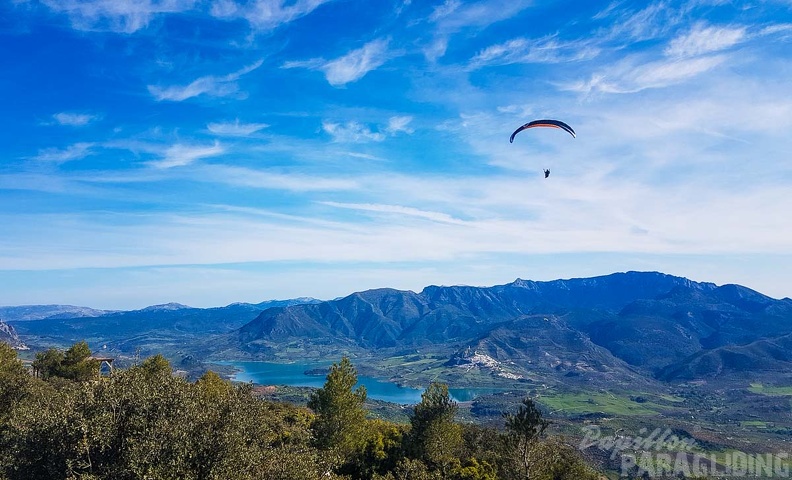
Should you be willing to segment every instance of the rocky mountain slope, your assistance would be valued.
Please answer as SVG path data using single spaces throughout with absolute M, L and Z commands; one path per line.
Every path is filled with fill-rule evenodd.
M 28 348 L 20 339 L 16 332 L 14 328 L 8 324 L 0 320 L 0 342 L 4 342 L 8 344 L 13 348 L 20 350 L 27 350 Z
M 537 282 L 521 280 L 493 287 L 427 287 L 419 293 L 385 288 L 360 292 L 328 302 L 270 309 L 226 337 L 225 347 L 264 357 L 278 351 L 284 345 L 298 345 L 305 350 L 336 351 L 396 351 L 413 348 L 436 348 L 469 349 L 505 361 L 517 362 L 526 370 L 536 369 L 538 361 L 553 358 L 549 363 L 560 375 L 614 371 L 644 374 L 672 379 L 679 363 L 727 347 L 741 346 L 792 333 L 792 299 L 776 300 L 739 285 L 718 286 L 654 272 L 627 272 L 592 278 Z M 750 369 L 757 362 L 730 362 L 727 371 Z M 770 356 L 762 366 L 782 368 L 781 360 Z M 725 370 L 699 369 L 695 372 L 714 374 Z

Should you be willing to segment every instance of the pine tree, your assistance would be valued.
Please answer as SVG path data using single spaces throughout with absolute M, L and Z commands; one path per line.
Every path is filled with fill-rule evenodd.
M 329 450 L 338 457 L 341 463 L 347 462 L 353 454 L 363 449 L 367 440 L 366 433 L 366 412 L 363 407 L 367 394 L 364 385 L 352 390 L 357 382 L 357 372 L 348 358 L 344 356 L 340 363 L 332 365 L 326 379 L 324 386 L 313 393 L 309 399 L 308 406 L 317 414 L 312 426 L 316 446 L 324 450 Z
M 529 478 L 532 457 L 531 453 L 537 439 L 542 435 L 549 424 L 547 420 L 543 419 L 541 412 L 532 399 L 525 397 L 516 414 L 504 414 L 507 433 L 507 440 L 514 453 L 514 459 L 517 468 L 521 473 L 523 478 Z
M 458 455 L 463 445 L 462 430 L 460 426 L 453 421 L 458 409 L 457 403 L 450 398 L 447 384 L 435 383 L 431 384 L 422 395 L 422 401 L 415 406 L 410 420 L 411 428 L 407 448 L 413 456 L 442 471 L 444 475 L 458 463 Z

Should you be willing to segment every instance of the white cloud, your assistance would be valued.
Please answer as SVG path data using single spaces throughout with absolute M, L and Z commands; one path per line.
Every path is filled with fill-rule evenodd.
M 43 162 L 49 162 L 59 164 L 74 160 L 81 159 L 94 153 L 90 150 L 94 145 L 93 143 L 81 142 L 80 143 L 76 143 L 64 149 L 50 148 L 40 150 L 37 156 L 33 157 L 33 159 Z
M 334 60 L 329 61 L 319 58 L 305 60 L 285 62 L 281 67 L 286 69 L 293 68 L 305 68 L 323 71 L 327 80 L 332 86 L 341 87 L 349 83 L 357 81 L 371 71 L 382 65 L 392 57 L 393 53 L 388 51 L 389 39 L 378 39 L 370 42 L 358 49 L 350 51 L 345 55 Z
M 430 220 L 434 222 L 462 225 L 468 223 L 445 213 L 422 210 L 416 208 L 397 205 L 373 204 L 349 203 L 332 202 L 328 201 L 319 203 L 338 208 L 369 212 L 392 214 L 414 217 Z
M 324 121 L 322 125 L 324 131 L 333 137 L 334 142 L 347 143 L 356 143 L 372 141 L 383 141 L 386 137 L 383 133 L 377 132 L 373 132 L 370 128 L 355 121 L 350 121 L 345 124 L 341 124 L 327 121 Z
M 654 62 L 637 68 L 633 73 L 625 78 L 628 84 L 632 84 L 632 89 L 658 88 L 678 83 L 706 72 L 716 67 L 725 61 L 727 57 L 723 55 L 718 55 L 685 60 L 680 60 L 669 62 Z
M 770 35 L 778 33 L 783 33 L 792 32 L 792 23 L 784 23 L 782 24 L 777 24 L 768 26 L 763 28 L 759 33 L 761 35 Z
M 609 9 L 610 19 L 612 24 L 605 37 L 617 40 L 627 40 L 637 42 L 658 38 L 665 35 L 686 18 L 686 9 L 675 9 L 665 1 L 658 1 L 639 11 L 627 10 Z
M 333 142 L 344 143 L 353 143 L 380 142 L 391 136 L 401 133 L 413 134 L 414 130 L 410 125 L 413 119 L 413 116 L 393 116 L 388 119 L 388 124 L 382 128 L 375 131 L 368 126 L 355 121 L 349 121 L 344 124 L 325 120 L 322 125 L 323 130 L 333 137 Z
M 378 39 L 368 43 L 359 49 L 354 50 L 339 58 L 328 62 L 319 68 L 325 73 L 327 81 L 334 86 L 342 86 L 348 83 L 356 81 L 383 64 L 389 59 L 388 48 L 388 39 Z
M 429 17 L 429 21 L 435 22 L 443 18 L 447 17 L 451 14 L 461 6 L 461 2 L 458 0 L 445 0 L 443 4 L 438 5 L 434 8 L 432 13 Z
M 66 126 L 84 126 L 99 118 L 97 115 L 62 112 L 52 115 L 53 118 L 58 124 Z
M 413 116 L 394 116 L 389 119 L 388 125 L 385 130 L 392 135 L 401 132 L 412 134 L 414 131 L 414 129 L 408 125 L 413 121 Z
M 385 161 L 384 158 L 369 154 L 365 153 L 355 152 L 345 152 L 345 154 L 349 156 L 354 158 L 358 158 L 366 160 L 370 160 L 380 162 Z
M 304 68 L 308 69 L 317 70 L 321 69 L 321 67 L 327 63 L 326 60 L 319 58 L 313 58 L 315 59 L 287 61 L 280 67 L 285 69 L 298 68 Z
M 498 22 L 512 18 L 534 3 L 530 0 L 484 0 L 465 2 L 458 0 L 445 0 L 443 3 L 436 5 L 425 20 L 434 24 L 434 28 L 421 50 L 428 61 L 433 63 L 446 54 L 451 36 L 466 28 L 481 29 Z
M 719 51 L 727 49 L 743 41 L 746 37 L 746 27 L 740 27 L 735 28 L 706 26 L 700 23 L 692 28 L 690 32 L 675 38 L 670 42 L 664 53 L 668 56 L 673 57 L 690 57 Z
M 235 82 L 244 75 L 254 71 L 262 65 L 263 61 L 259 61 L 229 75 L 219 76 L 210 75 L 199 78 L 187 85 L 183 86 L 177 86 L 163 87 L 155 85 L 149 85 L 147 90 L 159 101 L 167 100 L 170 101 L 181 101 L 204 94 L 217 97 L 227 96 L 238 92 L 238 86 Z
M 440 36 L 436 38 L 427 46 L 423 48 L 423 52 L 428 61 L 432 62 L 436 62 L 440 58 L 444 56 L 447 50 L 448 44 L 448 38 Z
M 405 9 L 411 5 L 412 1 L 413 0 L 403 0 L 401 4 L 396 6 L 395 9 L 395 13 L 397 16 L 401 14 Z
M 292 174 L 272 171 L 251 169 L 247 168 L 223 165 L 206 165 L 200 173 L 205 174 L 205 180 L 246 187 L 270 190 L 284 190 L 300 192 L 325 191 L 345 191 L 358 189 L 359 185 L 356 180 L 347 178 L 330 178 L 326 176 L 318 176 L 299 174 Z
M 535 39 L 516 38 L 500 44 L 493 45 L 479 52 L 470 62 L 471 69 L 487 65 L 504 65 L 518 63 L 553 63 L 586 60 L 596 57 L 601 50 L 588 42 L 574 41 L 560 41 L 554 35 L 545 38 Z
M 207 124 L 207 129 L 212 133 L 217 135 L 232 136 L 247 136 L 252 134 L 269 126 L 268 124 L 260 123 L 240 123 L 239 119 L 237 119 L 233 122 L 216 122 Z
M 458 0 L 446 0 L 443 4 L 435 8 L 428 19 L 435 23 L 442 32 L 450 33 L 469 27 L 483 28 L 497 22 L 511 18 L 534 3 L 530 0 L 481 0 L 473 2 L 462 2 Z
M 216 156 L 222 154 L 225 150 L 217 141 L 211 146 L 200 146 L 177 144 L 171 146 L 167 148 L 162 159 L 160 160 L 148 162 L 148 165 L 157 168 L 163 169 L 189 165 L 199 159 Z
M 68 15 L 74 29 L 92 31 L 109 31 L 130 34 L 147 27 L 153 17 L 163 14 L 184 12 L 194 8 L 197 0 L 41 0 L 44 4 L 54 11 Z
M 607 7 L 596 14 L 591 18 L 594 20 L 602 20 L 608 18 L 611 14 L 619 5 L 621 1 L 612 1 Z
M 661 88 L 684 82 L 721 65 L 726 59 L 726 55 L 714 55 L 701 57 L 664 60 L 635 65 L 628 62 L 613 66 L 609 69 L 592 75 L 589 80 L 557 85 L 561 90 L 580 92 L 584 94 L 601 93 L 633 93 L 652 88 Z
M 244 19 L 254 28 L 258 30 L 271 30 L 309 14 L 317 8 L 332 0 L 299 0 L 288 2 L 281 0 L 255 0 L 241 4 L 233 0 L 215 0 L 212 5 L 211 13 L 214 17 L 229 20 L 240 18 Z

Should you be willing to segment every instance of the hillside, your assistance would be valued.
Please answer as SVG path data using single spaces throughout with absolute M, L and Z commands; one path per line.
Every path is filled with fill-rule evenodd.
M 577 335 L 558 339 L 559 348 L 575 351 L 581 338 L 592 342 L 628 364 L 652 373 L 703 350 L 729 345 L 741 345 L 792 331 L 792 301 L 772 299 L 746 288 L 732 285 L 720 286 L 657 273 L 628 272 L 593 278 L 537 282 L 520 280 L 504 285 L 489 287 L 427 287 L 419 293 L 389 289 L 378 289 L 355 293 L 343 298 L 321 303 L 269 309 L 230 335 L 230 343 L 243 351 L 264 353 L 278 350 L 278 345 L 299 341 L 306 346 L 349 348 L 365 350 L 400 349 L 441 345 L 473 346 L 495 334 L 504 345 L 504 332 L 519 333 L 526 330 L 517 320 L 529 316 L 549 316 Z M 518 343 L 499 348 L 500 355 L 523 358 L 527 355 Z M 534 328 L 536 335 L 546 335 L 545 330 Z
M 202 360 L 264 359 L 285 361 L 333 358 L 348 354 L 373 360 L 361 368 L 403 380 L 419 378 L 422 374 L 453 378 L 460 372 L 449 365 L 480 353 L 493 361 L 474 367 L 484 376 L 461 379 L 468 383 L 513 380 L 559 383 L 594 383 L 604 387 L 610 384 L 640 383 L 741 374 L 760 366 L 765 371 L 787 368 L 786 359 L 770 348 L 761 348 L 792 332 L 792 299 L 776 300 L 742 286 L 700 282 L 656 272 L 627 272 L 595 277 L 541 282 L 519 279 L 507 284 L 488 287 L 456 286 L 428 286 L 419 292 L 382 288 L 358 292 L 333 300 L 297 299 L 203 309 L 176 304 L 158 305 L 135 311 L 103 312 L 78 306 L 2 307 L 18 315 L 12 323 L 25 342 L 38 348 L 52 344 L 66 345 L 83 339 L 124 356 L 141 349 L 145 353 L 163 352 L 175 359 L 188 358 L 193 364 Z M 751 361 L 731 361 L 737 351 L 750 351 Z M 406 358 L 417 355 L 423 359 L 419 367 L 407 366 Z
M 14 328 L 10 325 L 0 320 L 0 342 L 4 342 L 8 344 L 13 348 L 19 350 L 27 350 L 28 348 L 20 339 Z

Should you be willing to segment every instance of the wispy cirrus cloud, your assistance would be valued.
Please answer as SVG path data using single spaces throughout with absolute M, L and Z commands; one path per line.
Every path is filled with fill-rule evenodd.
M 363 47 L 351 51 L 339 58 L 328 61 L 321 59 L 313 59 L 302 61 L 293 61 L 284 63 L 283 68 L 304 68 L 323 71 L 329 84 L 335 87 L 342 87 L 349 83 L 357 81 L 371 71 L 381 66 L 395 55 L 388 50 L 389 39 L 378 39 L 367 43 Z
M 563 41 L 558 39 L 556 34 L 551 36 L 538 39 L 517 38 L 488 47 L 481 51 L 471 59 L 469 68 L 475 69 L 488 65 L 504 65 L 518 63 L 558 63 L 562 62 L 586 60 L 596 57 L 600 53 L 600 48 L 588 41 Z
M 349 121 L 345 123 L 341 123 L 329 121 L 324 121 L 322 125 L 323 130 L 331 136 L 334 142 L 343 143 L 354 143 L 377 142 L 385 140 L 388 136 L 392 136 L 401 133 L 413 134 L 414 130 L 410 125 L 413 119 L 413 116 L 393 116 L 388 119 L 388 124 L 377 130 L 373 130 L 368 126 L 355 121 Z
M 432 12 L 429 17 L 429 21 L 436 22 L 439 20 L 447 17 L 450 15 L 462 5 L 460 0 L 445 0 L 442 4 L 435 6 Z
M 340 202 L 324 201 L 321 204 L 337 208 L 385 214 L 394 214 L 425 219 L 435 222 L 462 225 L 470 223 L 447 214 L 440 212 L 429 211 L 416 208 L 397 205 L 362 203 L 344 203 Z
M 215 0 L 212 5 L 211 13 L 214 17 L 227 20 L 244 19 L 256 30 L 271 30 L 309 14 L 322 5 L 333 0 L 297 0 L 289 3 L 283 0 L 254 0 L 243 4 L 233 0 Z
M 612 4 L 598 16 L 598 20 L 608 19 L 611 25 L 598 35 L 604 39 L 632 43 L 658 38 L 666 35 L 679 24 L 685 20 L 688 11 L 693 5 L 689 3 L 681 8 L 676 8 L 667 1 L 658 1 L 638 10 L 627 8 L 622 9 Z
M 238 118 L 233 122 L 215 122 L 207 124 L 207 129 L 213 134 L 225 136 L 247 136 L 270 126 L 264 123 L 241 123 Z
M 565 91 L 572 91 L 588 95 L 594 93 L 633 93 L 652 88 L 662 88 L 681 83 L 691 79 L 715 68 L 722 64 L 728 57 L 724 55 L 716 55 L 692 58 L 666 59 L 640 64 L 625 62 L 594 74 L 588 80 L 561 84 L 557 84 L 558 88 Z
M 664 51 L 665 55 L 672 57 L 688 57 L 711 53 L 727 49 L 745 40 L 747 36 L 745 27 L 722 27 L 708 26 L 702 23 L 697 23 L 688 33 L 678 36 L 672 40 Z
M 448 38 L 442 36 L 436 38 L 429 44 L 423 47 L 423 51 L 424 55 L 428 61 L 432 62 L 436 62 L 440 58 L 444 56 L 447 50 L 448 46 Z
M 202 146 L 179 144 L 172 145 L 165 150 L 163 159 L 149 162 L 147 164 L 155 168 L 164 169 L 189 165 L 199 159 L 217 156 L 224 153 L 225 149 L 217 141 L 211 146 Z
M 207 95 L 217 97 L 229 96 L 238 92 L 239 88 L 236 82 L 243 76 L 259 68 L 262 64 L 264 60 L 260 60 L 254 63 L 228 75 L 222 76 L 209 75 L 201 77 L 186 85 L 176 85 L 167 87 L 163 87 L 158 85 L 149 85 L 148 90 L 154 97 L 157 101 L 181 101 L 201 95 Z
M 781 23 L 767 26 L 761 29 L 760 35 L 769 35 L 781 33 L 784 34 L 792 34 L 792 23 Z
M 94 153 L 92 149 L 95 145 L 94 143 L 86 142 L 78 142 L 63 149 L 53 148 L 48 148 L 40 150 L 38 154 L 32 159 L 42 162 L 46 162 L 60 164 L 70 161 L 84 158 Z
M 433 30 L 428 41 L 422 48 L 423 54 L 428 61 L 435 62 L 446 54 L 451 37 L 465 28 L 482 29 L 492 24 L 511 18 L 530 6 L 532 2 L 528 0 L 482 0 L 474 2 L 465 2 L 458 0 L 445 0 L 444 2 L 435 6 L 425 21 L 433 24 Z
M 359 183 L 353 179 L 290 173 L 224 165 L 205 165 L 201 172 L 208 179 L 214 182 L 219 182 L 227 184 L 252 188 L 275 190 L 284 190 L 301 192 L 324 191 L 345 191 L 359 189 Z
M 354 121 L 350 121 L 343 124 L 328 121 L 324 121 L 322 125 L 323 130 L 331 136 L 335 142 L 344 143 L 357 143 L 373 141 L 377 142 L 382 141 L 387 137 L 384 133 L 372 131 L 368 126 Z
M 442 4 L 437 6 L 430 15 L 428 20 L 436 24 L 441 31 L 448 32 L 453 32 L 466 27 L 485 27 L 497 22 L 511 18 L 523 10 L 530 7 L 534 2 L 527 0 L 481 0 L 474 2 L 463 2 L 459 0 L 447 0 Z
M 413 116 L 394 116 L 389 119 L 388 124 L 386 131 L 391 134 L 395 134 L 401 132 L 410 134 L 414 132 L 414 129 L 410 125 L 413 119 Z
M 110 31 L 120 33 L 130 34 L 147 27 L 152 19 L 158 15 L 188 11 L 194 8 L 197 0 L 42 0 L 42 3 L 55 12 L 66 14 L 69 18 L 74 29 L 86 31 Z
M 365 153 L 355 152 L 343 152 L 347 155 L 351 157 L 356 158 L 380 162 L 385 161 L 384 158 L 369 154 Z
M 88 125 L 90 123 L 99 119 L 98 115 L 79 113 L 60 112 L 51 116 L 57 124 L 67 126 L 76 126 L 76 127 Z

